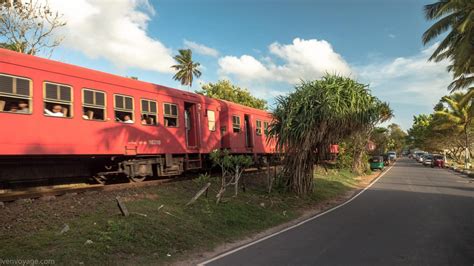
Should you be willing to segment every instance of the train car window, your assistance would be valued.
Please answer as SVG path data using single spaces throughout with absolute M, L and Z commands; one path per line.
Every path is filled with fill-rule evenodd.
M 4 74 L 0 74 L 0 112 L 6 112 L 20 114 L 31 114 L 32 108 L 31 109 L 32 99 L 32 82 L 28 79 L 23 78 Z
M 114 102 L 115 120 L 118 122 L 128 124 L 133 124 L 134 122 L 134 112 L 133 97 L 129 96 L 121 95 L 114 94 Z
M 265 120 L 264 125 L 264 132 L 267 137 L 268 133 L 269 122 L 266 122 Z
M 144 125 L 157 125 L 157 120 L 158 116 L 157 113 L 157 102 L 152 100 L 142 99 L 141 102 L 141 123 Z
M 164 119 L 164 125 L 167 127 L 178 127 L 178 106 L 175 104 L 167 103 L 163 103 L 164 109 L 163 115 Z
M 262 122 L 260 120 L 256 120 L 256 134 L 258 135 L 262 135 Z
M 83 112 L 82 119 L 88 120 L 105 121 L 106 114 L 106 110 L 105 93 L 103 92 L 90 89 L 82 89 L 83 103 Z
M 208 127 L 210 131 L 215 131 L 216 129 L 216 123 L 215 116 L 215 112 L 211 110 L 207 110 L 208 126 Z
M 69 118 L 73 117 L 73 113 L 72 91 L 72 87 L 66 85 L 48 82 L 44 82 L 44 113 L 46 116 L 57 117 L 65 117 Z
M 239 133 L 241 130 L 241 123 L 240 118 L 241 117 L 233 115 L 235 116 L 232 116 L 232 120 L 233 130 L 234 133 Z

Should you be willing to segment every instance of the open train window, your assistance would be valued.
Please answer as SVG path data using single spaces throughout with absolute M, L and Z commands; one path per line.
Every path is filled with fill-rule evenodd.
M 256 120 L 256 134 L 258 135 L 262 135 L 262 122 L 260 120 Z
M 106 102 L 105 93 L 100 91 L 89 89 L 82 89 L 83 105 L 83 113 L 82 118 L 88 120 L 105 121 L 106 113 Z
M 32 82 L 28 79 L 23 78 L 4 74 L 0 74 L 0 112 L 6 112 L 22 114 L 31 114 L 32 93 L 31 86 Z
M 114 94 L 114 103 L 115 119 L 117 122 L 129 124 L 133 124 L 134 122 L 134 115 L 133 109 L 134 111 L 133 97 L 129 96 L 121 95 Z
M 144 125 L 157 125 L 157 102 L 152 100 L 142 99 L 141 102 L 141 123 Z
M 164 109 L 163 115 L 164 119 L 164 125 L 167 127 L 178 127 L 178 106 L 175 104 L 168 103 L 164 103 L 163 105 Z
M 59 117 L 72 117 L 72 87 L 65 85 L 48 82 L 44 82 L 44 113 L 46 116 Z
M 216 123 L 215 116 L 215 112 L 211 110 L 207 110 L 208 126 L 208 127 L 210 131 L 215 131 L 216 129 Z
M 241 124 L 240 117 L 238 116 L 233 115 L 232 118 L 233 132 L 235 133 L 239 133 L 241 130 Z
M 267 137 L 268 133 L 269 122 L 266 122 L 265 120 L 264 125 L 264 132 Z

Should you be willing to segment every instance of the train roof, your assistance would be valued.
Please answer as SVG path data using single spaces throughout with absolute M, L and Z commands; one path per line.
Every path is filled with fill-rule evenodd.
M 39 70 L 51 72 L 78 78 L 105 83 L 116 86 L 129 88 L 133 89 L 140 88 L 140 90 L 145 90 L 149 92 L 156 92 L 160 94 L 187 100 L 192 100 L 205 103 L 220 103 L 234 109 L 245 110 L 263 115 L 270 115 L 266 111 L 223 100 L 210 98 L 202 95 L 152 83 L 133 79 L 104 72 L 74 65 L 53 60 L 16 52 L 0 48 L 0 62 L 26 67 Z

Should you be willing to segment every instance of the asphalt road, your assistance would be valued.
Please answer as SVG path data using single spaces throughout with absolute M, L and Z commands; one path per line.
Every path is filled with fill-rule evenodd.
M 206 265 L 381 265 L 474 265 L 474 183 L 467 178 L 447 170 L 425 167 L 409 159 L 400 159 L 391 170 L 369 189 L 348 204 L 300 226 L 238 251 L 211 262 Z

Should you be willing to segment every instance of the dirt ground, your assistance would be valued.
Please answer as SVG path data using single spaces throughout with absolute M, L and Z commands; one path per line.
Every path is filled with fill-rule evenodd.
M 13 202 L 7 202 L 0 206 L 0 235 L 3 237 L 15 236 L 21 234 L 33 234 L 45 229 L 60 228 L 64 225 L 64 221 L 70 220 L 80 216 L 91 212 L 91 210 L 99 210 L 110 215 L 120 215 L 120 210 L 118 208 L 110 208 L 110 202 L 114 202 L 117 195 L 125 201 L 129 201 L 133 199 L 137 199 L 151 197 L 156 197 L 156 195 L 147 193 L 148 188 L 131 188 L 118 191 L 105 191 L 101 192 L 93 191 L 76 194 L 67 194 L 57 197 L 48 197 L 31 200 L 32 199 L 24 199 Z

